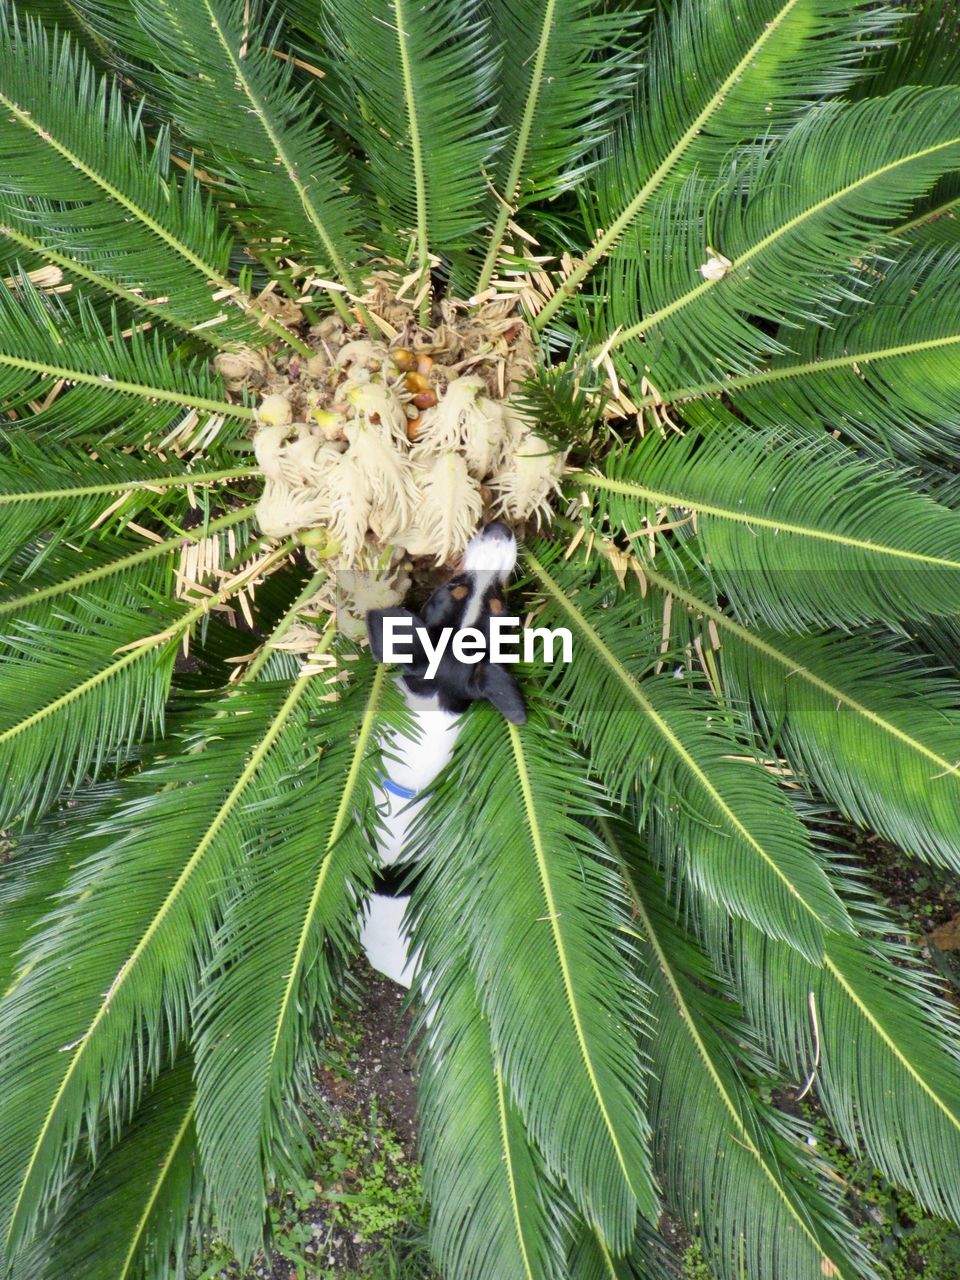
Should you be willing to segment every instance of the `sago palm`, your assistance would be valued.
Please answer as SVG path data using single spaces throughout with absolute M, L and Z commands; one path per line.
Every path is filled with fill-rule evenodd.
M 3 1256 L 13 1274 L 120 1280 L 182 1271 L 189 1240 L 208 1214 L 242 1259 L 263 1245 L 269 1189 L 310 1159 L 299 1110 L 352 959 L 375 862 L 371 797 L 384 730 L 405 718 L 392 676 L 348 637 L 369 603 L 423 585 L 485 518 L 506 517 L 524 539 L 513 603 L 538 625 L 571 630 L 573 661 L 519 667 L 530 719 L 518 729 L 485 705 L 473 709 L 417 829 L 411 925 L 420 960 L 421 1141 L 436 1266 L 448 1280 L 655 1275 L 662 1209 L 696 1230 L 718 1278 L 876 1277 L 839 1184 L 780 1091 L 810 1092 L 840 1137 L 934 1213 L 960 1221 L 960 1064 L 956 1017 L 857 865 L 848 833 L 862 826 L 936 867 L 960 867 L 960 383 L 959 44 L 954 0 L 892 6 L 831 0 L 427 0 L 74 0 L 3 7 L 0 29 L 0 583 L 0 825 L 7 833 L 0 920 L 0 1220 Z

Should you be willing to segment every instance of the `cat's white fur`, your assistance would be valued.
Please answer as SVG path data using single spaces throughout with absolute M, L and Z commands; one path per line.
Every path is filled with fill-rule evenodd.
M 412 825 L 426 802 L 422 795 L 450 760 L 461 725 L 461 716 L 437 708 L 435 699 L 412 694 L 401 679 L 398 683 L 412 716 L 411 734 L 393 730 L 380 743 L 388 786 L 374 785 L 374 802 L 381 819 L 376 848 L 381 865 L 393 865 L 404 852 Z M 370 896 L 361 934 L 361 942 L 370 965 L 407 988 L 411 986 L 416 964 L 410 955 L 403 919 L 409 896 L 394 897 L 375 893 Z M 515 567 L 517 553 L 515 539 L 484 538 L 482 529 L 469 543 L 464 556 L 463 571 L 497 574 L 504 582 Z M 464 617 L 463 626 L 470 626 L 477 619 Z

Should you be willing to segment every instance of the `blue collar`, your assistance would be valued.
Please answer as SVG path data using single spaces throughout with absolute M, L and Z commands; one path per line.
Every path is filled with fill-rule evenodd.
M 407 800 L 414 798 L 417 794 L 416 790 L 402 786 L 381 774 L 378 780 L 381 787 L 386 791 L 402 799 Z

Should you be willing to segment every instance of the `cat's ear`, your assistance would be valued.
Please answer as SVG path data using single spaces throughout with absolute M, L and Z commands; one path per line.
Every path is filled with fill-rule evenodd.
M 426 670 L 428 659 L 417 630 L 425 626 L 420 616 L 402 608 L 390 608 L 381 610 L 369 610 L 366 616 L 366 626 L 372 654 L 377 662 L 395 661 L 392 652 L 410 656 L 407 661 L 397 661 L 403 671 L 416 675 Z M 387 647 L 385 640 L 385 632 L 390 632 L 391 640 L 391 656 L 384 657 Z
M 490 663 L 484 663 L 477 668 L 472 684 L 475 690 L 474 696 L 487 700 L 512 724 L 520 725 L 525 723 L 527 718 L 523 697 L 518 684 L 512 675 L 502 666 Z

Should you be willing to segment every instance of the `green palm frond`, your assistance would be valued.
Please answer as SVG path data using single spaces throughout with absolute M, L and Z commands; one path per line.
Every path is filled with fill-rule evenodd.
M 230 339 L 215 332 L 222 320 L 209 332 L 168 306 L 169 298 L 151 299 L 141 287 L 126 284 L 120 262 L 97 262 L 106 271 L 90 265 L 94 255 L 82 255 L 75 244 L 67 244 L 55 232 L 64 219 L 57 207 L 35 195 L 29 196 L 9 192 L 0 194 L 6 224 L 0 232 L 0 243 L 6 251 L 11 274 L 28 271 L 45 264 L 64 269 L 68 280 L 74 278 L 91 287 L 92 300 L 99 303 L 101 294 L 119 302 L 124 314 L 140 322 L 149 321 L 175 327 L 199 342 L 223 348 L 230 346 Z M 211 318 L 217 320 L 219 310 L 211 308 Z
M 168 600 L 170 566 L 153 553 L 165 549 L 162 542 L 127 558 L 126 571 L 115 561 L 0 604 L 0 614 L 20 613 L 20 617 L 6 628 L 0 668 L 0 776 L 4 780 L 0 802 L 0 823 L 25 822 L 55 802 L 69 797 L 80 783 L 96 777 L 109 765 L 119 767 L 143 739 L 159 734 L 179 644 L 186 643 L 193 628 L 203 625 L 214 607 L 221 606 L 237 592 L 244 577 L 195 603 Z M 63 600 L 94 581 L 101 585 L 112 580 L 114 591 L 105 597 L 89 590 L 70 605 Z M 165 548 L 172 553 L 183 541 L 175 539 Z M 43 567 L 50 568 L 56 559 L 49 555 Z
M 751 1040 L 739 1013 L 694 942 L 684 935 L 664 900 L 664 890 L 628 829 L 604 823 L 603 834 L 622 867 L 636 913 L 644 975 L 653 990 L 658 1032 L 651 1042 L 655 1083 L 651 1089 L 651 1123 L 657 1138 L 658 1171 L 668 1200 L 688 1224 L 702 1223 L 701 1236 L 714 1269 L 720 1277 L 805 1277 L 823 1271 L 857 1280 L 879 1274 L 865 1250 L 844 1245 L 850 1231 L 824 1170 L 815 1165 L 796 1128 L 752 1093 L 742 1059 Z
M 840 5 L 834 0 L 752 0 L 746 4 L 685 0 L 664 9 L 654 28 L 645 83 L 628 121 L 590 187 L 590 230 L 596 238 L 590 249 L 537 318 L 538 328 L 545 326 L 580 283 L 648 209 L 660 203 L 655 198 L 697 168 L 717 175 L 732 145 L 762 138 L 794 121 L 809 103 L 850 83 L 865 41 L 890 25 L 890 12 L 861 5 Z
M 424 945 L 434 966 L 443 967 L 459 935 L 450 938 L 447 919 L 469 921 L 469 962 L 507 1086 L 553 1176 L 566 1184 L 577 1208 L 616 1254 L 624 1252 L 633 1238 L 637 1211 L 652 1219 L 657 1213 L 645 1148 L 646 1132 L 637 1106 L 643 1092 L 643 1066 L 630 1032 L 643 1026 L 643 990 L 629 974 L 629 956 L 618 927 L 626 923 L 624 898 L 596 842 L 577 818 L 597 806 L 581 763 L 538 716 L 520 731 L 479 710 L 465 728 L 448 778 L 427 816 L 425 869 L 416 893 L 414 946 Z
M 282 488 L 320 510 L 325 462 L 343 478 L 362 451 L 336 417 L 384 394 L 420 442 L 412 367 L 444 399 L 456 377 L 481 375 L 503 412 L 504 456 L 470 479 L 470 501 L 517 527 L 527 563 L 510 601 L 532 626 L 569 629 L 573 661 L 520 664 L 528 722 L 509 726 L 489 705 L 470 708 L 449 765 L 430 788 L 405 855 L 413 894 L 406 924 L 421 967 L 410 995 L 422 1062 L 421 1126 L 433 1259 L 447 1280 L 664 1280 L 676 1271 L 659 1228 L 663 1207 L 697 1237 L 716 1280 L 876 1277 L 850 1205 L 781 1091 L 816 1091 L 825 1127 L 930 1211 L 960 1221 L 960 1063 L 955 1012 L 858 877 L 862 828 L 943 869 L 960 866 L 960 401 L 956 392 L 959 130 L 957 3 L 814 0 L 512 0 L 196 0 L 28 0 L 0 6 L 0 1194 L 0 1272 L 11 1279 L 167 1280 L 214 1230 L 247 1260 L 267 1241 L 271 1187 L 308 1172 L 311 1136 L 302 1120 L 338 992 L 345 990 L 378 857 L 374 787 L 388 735 L 413 723 L 391 676 L 345 637 L 372 599 L 431 591 L 437 575 L 371 516 L 357 558 L 323 521 L 283 537 Z M 332 575 L 374 563 L 392 577 L 356 592 Z M 358 502 L 383 479 L 357 468 Z M 528 420 L 547 457 L 519 448 Z M 383 445 L 373 410 L 363 440 Z
M 193 178 L 177 180 L 171 176 L 167 138 L 163 136 L 152 146 L 146 141 L 139 112 L 126 107 L 117 87 L 98 77 L 84 54 L 71 43 L 32 24 L 16 26 L 7 8 L 0 17 L 0 161 L 4 175 L 0 185 L 0 220 L 18 232 L 126 289 L 142 289 L 146 301 L 161 298 L 174 321 L 219 343 L 264 339 L 260 326 L 246 314 L 250 304 L 227 278 L 231 241 Z M 27 203 L 32 196 L 42 197 L 39 210 Z
M 196 528 L 165 539 L 151 540 L 124 538 L 99 539 L 95 547 L 79 551 L 54 539 L 37 547 L 22 548 L 11 562 L 3 585 L 8 588 L 0 596 L 0 619 L 14 617 L 50 621 L 52 617 L 51 602 L 82 592 L 96 584 L 97 594 L 109 601 L 125 601 L 131 606 L 150 594 L 155 564 L 161 566 L 157 571 L 164 574 L 159 590 L 170 593 L 170 562 L 163 559 L 207 538 L 218 538 L 223 546 L 228 546 L 229 531 L 249 525 L 252 508 L 240 507 L 214 520 L 204 521 Z
M 166 1272 L 171 1262 L 180 1271 L 185 1265 L 195 1207 L 200 1198 L 201 1176 L 194 1119 L 195 1091 L 191 1078 L 192 1063 L 187 1056 L 163 1073 L 139 1104 L 134 1119 L 119 1142 L 108 1151 L 93 1171 L 81 1175 L 70 1189 L 49 1241 L 47 1266 L 40 1271 L 39 1280 L 68 1274 L 76 1280 L 96 1280 L 108 1274 L 116 1280 L 138 1280 Z
M 694 592 L 687 584 L 645 567 L 652 582 L 716 628 L 721 644 L 719 666 L 735 705 L 748 706 L 773 747 L 784 752 L 796 773 L 807 778 L 850 820 L 873 828 L 910 852 L 951 867 L 957 864 L 960 804 L 957 748 L 960 736 L 956 682 L 920 663 L 884 633 L 861 635 L 855 651 L 838 636 L 785 636 L 761 627 L 745 627 L 710 601 L 707 591 Z
M 92 54 L 97 53 L 97 45 L 83 19 L 78 6 L 67 0 L 19 0 L 17 10 L 24 17 L 30 18 L 50 29 L 56 28 L 80 43 Z
M 749 1017 L 766 1044 L 801 1087 L 810 1079 L 828 1116 L 850 1149 L 865 1152 L 876 1168 L 912 1192 L 935 1213 L 955 1219 L 958 1211 L 956 1182 L 947 1173 L 960 1157 L 960 1061 L 956 1052 L 957 1017 L 906 948 L 880 936 L 897 932 L 891 920 L 873 908 L 859 907 L 858 924 L 867 938 L 829 938 L 822 967 L 814 969 L 799 956 L 747 926 L 723 920 L 717 913 L 700 919 L 709 950 L 729 969 Z
M 810 109 L 777 145 L 756 148 L 745 156 L 725 185 L 715 189 L 703 179 L 691 179 L 672 201 L 666 201 L 649 233 L 646 256 L 626 242 L 612 260 L 610 274 L 612 351 L 619 352 L 625 377 L 630 368 L 648 369 L 654 385 L 749 372 L 781 347 L 760 322 L 795 325 L 821 321 L 852 293 L 850 260 L 874 253 L 885 232 L 943 174 L 960 167 L 960 99 L 955 88 L 903 90 L 884 98 L 848 105 L 830 102 Z M 709 245 L 733 264 L 726 274 L 706 279 L 698 277 Z
M 468 969 L 455 959 L 440 973 L 433 972 L 428 958 L 429 985 L 424 994 L 429 1006 L 444 1012 L 423 1046 L 420 1103 L 424 1126 L 422 1154 L 427 1192 L 435 1211 L 432 1220 L 432 1249 L 439 1266 L 448 1274 L 517 1276 L 525 1280 L 551 1280 L 566 1276 L 564 1246 L 570 1220 L 563 1201 L 531 1143 L 510 1092 Z
M 856 87 L 857 93 L 875 96 L 893 91 L 903 83 L 930 85 L 956 84 L 960 78 L 960 50 L 957 39 L 960 28 L 960 8 L 955 0 L 945 0 L 934 6 L 919 0 L 909 0 L 903 7 L 903 20 L 898 32 L 898 38 L 874 55 L 867 64 L 864 75 Z
M 635 71 L 632 65 L 637 56 L 631 40 L 638 17 L 618 11 L 600 13 L 590 0 L 493 0 L 488 7 L 494 31 L 502 43 L 500 124 L 506 130 L 503 149 L 494 179 L 501 201 L 475 292 L 480 293 L 490 284 L 509 219 L 534 199 L 551 199 L 580 182 L 592 156 L 626 108 Z
M 97 454 L 46 439 L 41 444 L 26 433 L 0 431 L 0 500 L 9 546 L 0 549 L 0 581 L 4 563 L 20 547 L 45 533 L 57 540 L 75 539 L 105 523 L 111 530 L 131 519 L 141 519 L 156 503 L 157 495 L 167 496 L 190 487 L 225 486 L 257 474 L 247 467 L 204 468 L 202 463 L 192 471 L 157 460 L 153 463 L 126 455 Z M 167 515 L 181 514 L 165 500 L 161 506 Z M 226 490 L 216 490 L 221 499 Z
M 86 434 L 102 439 L 111 428 L 120 441 L 148 441 L 159 446 L 175 427 L 190 438 L 213 431 L 236 435 L 242 423 L 252 420 L 253 410 L 225 401 L 219 381 L 202 361 L 179 358 L 160 332 L 134 329 L 125 336 L 115 318 L 111 331 L 107 333 L 81 297 L 76 320 L 59 301 L 45 299 L 24 279 L 16 292 L 0 288 L 0 400 L 13 411 L 35 402 L 30 428 L 47 429 L 59 439 Z
M 425 271 L 432 253 L 455 256 L 468 245 L 475 245 L 486 218 L 487 187 L 483 172 L 500 145 L 488 97 L 497 57 L 496 44 L 478 0 L 439 0 L 427 7 L 410 0 L 374 0 L 363 6 L 324 3 L 324 16 L 343 75 L 353 95 L 352 116 L 346 123 L 373 166 L 379 219 L 389 245 L 402 258 L 413 241 L 419 270 Z
M 567 625 L 576 635 L 577 659 L 551 679 L 551 694 L 561 715 L 581 740 L 598 775 L 622 804 L 639 792 L 644 817 L 651 825 L 658 851 L 668 873 L 769 933 L 790 942 L 816 963 L 822 949 L 825 931 L 850 929 L 844 911 L 811 853 L 806 833 L 770 779 L 749 757 L 749 747 L 738 741 L 692 692 L 667 676 L 650 671 L 657 657 L 650 635 L 637 630 L 629 598 L 617 608 L 606 606 L 596 590 L 572 593 L 529 551 L 526 559 L 549 602 L 541 616 L 552 625 Z
M 50 907 L 55 897 L 64 887 L 71 869 L 67 860 L 61 857 L 34 828 L 28 836 L 22 836 L 17 842 L 15 859 L 8 856 L 0 866 L 0 979 L 0 992 L 5 992 L 17 968 L 21 949 Z M 5 842 L 4 853 L 9 850 Z
M 133 7 L 140 25 L 150 35 L 174 119 L 203 148 L 203 165 L 221 182 L 223 197 L 234 206 L 234 216 L 246 222 L 271 253 L 270 238 L 283 235 L 285 251 L 297 256 L 307 254 L 323 275 L 336 275 L 352 292 L 357 290 L 353 269 L 359 255 L 360 210 L 344 186 L 346 170 L 342 160 L 323 136 L 322 124 L 306 91 L 294 89 L 291 65 L 272 55 L 274 39 L 257 12 L 232 0 L 203 0 L 195 5 L 138 3 Z M 183 50 L 190 50 L 189 63 L 184 63 Z
M 662 1234 L 649 1227 L 641 1225 L 632 1254 L 627 1258 L 619 1258 L 610 1254 L 596 1235 L 585 1228 L 581 1229 L 570 1252 L 567 1273 L 571 1280 L 678 1280 L 681 1274 L 681 1264 Z
M 777 637 L 760 632 L 760 643 L 775 648 L 789 660 L 791 673 L 801 671 L 819 682 L 812 689 L 787 671 L 757 645 L 731 643 L 723 650 L 721 666 L 740 698 L 749 699 L 756 718 L 768 726 L 784 754 L 851 819 L 878 832 L 913 854 L 957 868 L 960 842 L 960 762 L 956 757 L 960 731 L 960 692 L 956 683 L 931 670 L 925 670 L 901 647 L 891 645 L 888 637 L 861 637 L 856 651 L 830 637 Z M 832 750 L 824 752 L 821 745 L 829 739 Z
M 120 788 L 112 813 L 103 819 L 92 850 L 73 878 L 68 894 L 33 941 L 0 1009 L 0 1041 L 3 1045 L 4 1102 L 0 1104 L 8 1152 L 0 1185 L 0 1217 L 6 1246 L 15 1248 L 36 1219 L 38 1188 L 59 1186 L 88 1108 L 111 1107 L 116 1114 L 143 1072 L 156 1068 L 162 1030 L 175 1037 L 184 1029 L 188 1003 L 214 921 L 215 887 L 241 858 L 256 825 L 256 802 L 274 794 L 277 774 L 268 757 L 280 738 L 301 745 L 310 678 L 303 677 L 292 685 L 252 685 L 205 711 L 187 754 L 175 754 Z M 77 837 L 68 822 L 52 839 L 67 848 Z M 139 869 L 133 889 L 126 870 L 132 860 Z M 131 1057 L 131 1046 L 139 1044 L 142 1052 Z
M 309 728 L 321 745 L 319 761 L 302 769 L 258 814 L 258 846 L 230 897 L 216 941 L 215 961 L 205 979 L 196 1010 L 199 1137 L 215 1219 L 241 1256 L 249 1256 L 262 1244 L 264 1199 L 278 1171 L 278 1161 L 291 1128 L 289 1112 L 298 1070 L 313 1057 L 312 1036 L 328 1019 L 346 961 L 357 948 L 357 904 L 370 877 L 370 839 L 362 816 L 368 807 L 374 770 L 369 747 L 382 700 L 385 672 L 381 666 L 371 680 L 368 668 L 343 702 L 318 703 Z
M 955 246 L 911 255 L 879 272 L 872 267 L 868 300 L 825 326 L 811 326 L 800 333 L 784 332 L 781 341 L 792 349 L 759 371 L 687 386 L 665 386 L 656 401 L 650 395 L 640 405 L 673 404 L 696 397 L 724 394 L 750 420 L 773 430 L 789 424 L 805 430 L 818 415 L 862 449 L 910 463 L 942 457 L 955 449 L 960 418 L 954 371 L 960 328 L 955 285 L 960 249 Z
M 14 818 L 25 819 L 65 793 L 68 797 L 80 782 L 98 775 L 110 759 L 127 752 L 142 738 L 160 731 L 180 631 L 173 625 L 179 613 L 147 613 L 131 610 L 124 615 L 114 602 L 105 621 L 99 621 L 103 603 L 89 594 L 73 613 L 61 613 L 52 628 L 25 622 L 4 636 L 7 651 L 0 666 L 0 782 L 2 786 L 0 825 L 9 825 Z M 152 632 L 165 623 L 172 628 L 171 640 L 151 645 Z
M 891 92 L 901 84 L 946 85 L 960 83 L 960 7 L 955 0 L 942 0 L 934 5 L 921 0 L 908 0 L 903 7 L 904 19 L 898 39 L 868 61 L 864 76 L 854 89 L 859 95 Z M 955 213 L 960 196 L 960 175 L 955 172 L 944 177 L 927 196 L 920 199 L 910 213 L 910 223 L 923 223 L 926 219 L 948 212 Z
M 747 430 L 728 415 L 709 414 L 700 432 L 691 430 L 683 439 L 665 441 L 654 435 L 611 459 L 610 474 L 577 477 L 597 498 L 599 513 L 615 527 L 640 540 L 644 518 L 663 508 L 695 514 L 695 549 L 739 614 L 761 618 L 779 628 L 800 630 L 833 623 L 841 625 L 955 612 L 960 604 L 960 515 L 910 487 L 888 468 L 864 462 L 851 450 L 826 435 L 813 438 L 783 430 Z

